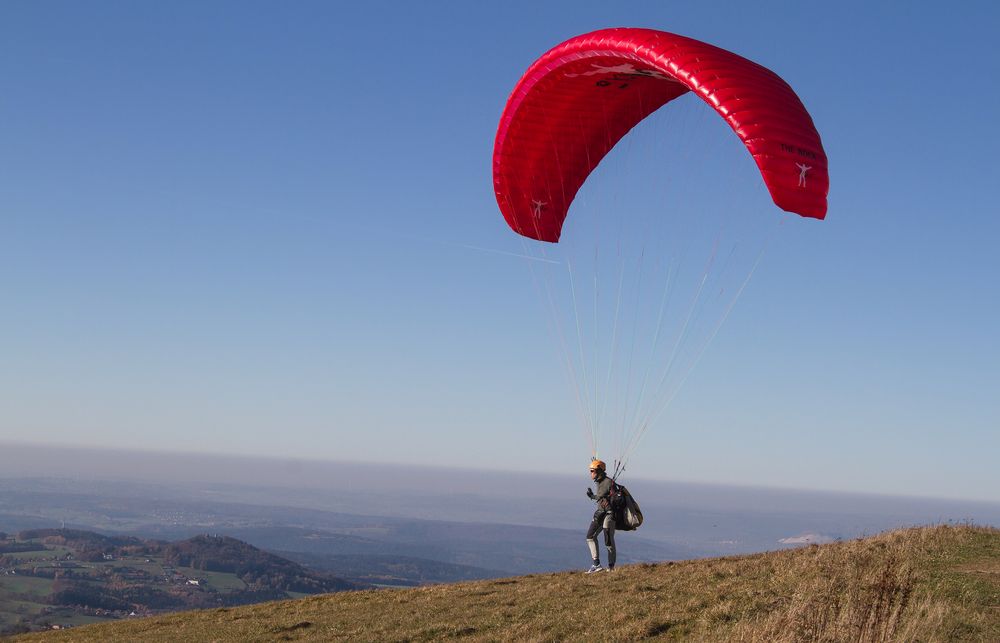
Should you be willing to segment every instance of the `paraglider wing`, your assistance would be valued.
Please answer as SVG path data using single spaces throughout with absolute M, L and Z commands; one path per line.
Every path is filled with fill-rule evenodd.
M 494 186 L 499 207 L 510 227 L 522 236 L 557 243 L 569 206 L 589 174 L 624 135 L 653 111 L 691 90 L 728 122 L 753 157 L 775 204 L 786 211 L 821 220 L 826 215 L 828 186 L 827 159 L 811 117 L 789 85 L 768 69 L 723 49 L 685 37 L 649 29 L 619 28 L 602 30 L 570 39 L 546 53 L 527 70 L 510 96 L 499 125 L 493 156 Z

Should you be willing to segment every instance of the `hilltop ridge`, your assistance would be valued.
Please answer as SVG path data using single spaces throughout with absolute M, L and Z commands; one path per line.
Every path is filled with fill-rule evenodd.
M 1000 640 L 1000 529 L 962 525 L 944 525 L 898 530 L 863 539 L 746 556 L 626 566 L 610 574 L 553 573 L 398 590 L 351 591 L 246 607 L 218 608 L 26 636 L 16 640 L 39 641 L 213 640 L 218 641 L 290 640 L 404 640 L 427 641 L 451 638 L 482 640 L 695 640 L 791 641 Z

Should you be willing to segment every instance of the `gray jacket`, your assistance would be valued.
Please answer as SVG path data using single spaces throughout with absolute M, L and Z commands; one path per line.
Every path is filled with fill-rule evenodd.
M 595 479 L 596 486 L 594 498 L 597 504 L 598 509 L 604 511 L 610 510 L 611 506 L 610 498 L 612 487 L 612 479 L 603 473 L 600 478 Z

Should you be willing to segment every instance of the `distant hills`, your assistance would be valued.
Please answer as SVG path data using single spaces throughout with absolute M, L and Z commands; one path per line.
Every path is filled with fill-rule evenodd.
M 454 638 L 469 640 L 738 640 L 752 642 L 815 641 L 1000 641 L 1000 530 L 967 526 L 936 526 L 895 531 L 864 539 L 753 555 L 679 562 L 634 564 L 605 574 L 551 573 L 391 591 L 354 591 L 254 606 L 194 611 L 49 633 L 32 640 L 80 642 L 206 640 L 262 641 L 283 640 L 438 640 Z
M 174 543 L 128 536 L 109 536 L 78 529 L 34 529 L 0 537 L 0 634 L 147 615 L 186 609 L 240 605 L 304 595 L 356 589 L 360 586 L 325 573 L 311 571 L 294 562 L 260 550 L 233 537 L 200 535 Z
M 359 584 L 410 586 L 431 582 L 449 582 L 569 569 L 590 563 L 582 535 L 592 511 L 585 496 L 579 522 L 573 530 L 531 525 L 448 521 L 395 516 L 351 514 L 298 506 L 304 498 L 280 497 L 287 505 L 250 504 L 271 491 L 230 487 L 224 500 L 213 490 L 153 485 L 30 479 L 0 479 L 0 530 L 14 532 L 60 525 L 95 532 L 163 541 L 183 540 L 207 532 L 229 536 L 298 563 Z M 640 534 L 622 534 L 619 556 L 622 562 L 691 558 L 717 548 L 658 542 Z M 448 497 L 438 496 L 440 505 L 449 505 Z M 362 502 L 357 509 L 371 509 Z

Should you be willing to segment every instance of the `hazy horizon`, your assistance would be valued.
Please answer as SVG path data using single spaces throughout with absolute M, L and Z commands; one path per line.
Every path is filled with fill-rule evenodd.
M 534 494 L 548 498 L 576 500 L 573 490 L 586 488 L 591 483 L 584 469 L 581 474 L 511 471 L 381 462 L 345 461 L 206 453 L 104 448 L 17 442 L 0 442 L 0 478 L 50 477 L 55 478 L 90 478 L 96 481 L 132 480 L 152 483 L 183 484 L 207 483 L 269 486 L 308 489 L 327 489 L 345 479 L 352 485 L 380 491 L 399 489 L 401 483 L 441 488 L 458 478 L 462 486 L 452 491 L 502 496 L 530 488 Z M 1000 503 L 986 499 L 899 495 L 807 488 L 770 487 L 759 485 L 738 485 L 632 476 L 627 473 L 621 478 L 624 484 L 687 490 L 683 497 L 674 499 L 693 506 L 700 502 L 718 505 L 721 498 L 734 495 L 733 506 L 741 506 L 744 497 L 773 498 L 770 509 L 811 510 L 823 511 L 815 505 L 815 498 L 825 498 L 830 506 L 841 507 L 845 503 L 895 503 L 907 506 L 924 504 L 980 506 L 996 510 L 1000 525 Z

